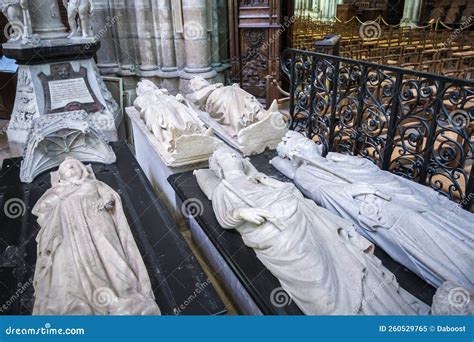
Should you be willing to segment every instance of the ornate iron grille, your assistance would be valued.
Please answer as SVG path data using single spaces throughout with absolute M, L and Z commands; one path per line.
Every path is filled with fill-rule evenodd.
M 291 129 L 302 132 L 317 143 L 322 145 L 326 154 L 330 151 L 362 156 L 371 160 L 381 168 L 433 188 L 469 210 L 474 201 L 474 157 L 474 81 L 457 79 L 312 52 L 290 49 L 283 52 L 282 67 L 290 80 L 290 103 Z

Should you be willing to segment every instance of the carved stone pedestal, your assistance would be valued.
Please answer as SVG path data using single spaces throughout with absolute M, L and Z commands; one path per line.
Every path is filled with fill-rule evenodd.
M 8 57 L 15 58 L 19 65 L 17 90 L 14 107 L 8 131 L 8 137 L 13 149 L 17 150 L 23 148 L 34 119 L 40 116 L 64 112 L 83 110 L 89 114 L 89 121 L 102 131 L 108 140 L 112 141 L 117 140 L 117 128 L 122 119 L 119 107 L 106 87 L 99 73 L 93 58 L 100 44 L 92 39 L 65 39 L 43 40 L 34 44 L 8 43 L 3 45 L 3 51 Z

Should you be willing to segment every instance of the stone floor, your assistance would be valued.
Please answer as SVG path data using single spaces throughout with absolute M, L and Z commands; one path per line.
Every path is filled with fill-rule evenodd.
M 225 291 L 219 279 L 215 276 L 214 272 L 207 263 L 204 256 L 202 254 L 199 249 L 195 244 L 192 238 L 190 230 L 185 230 L 187 231 L 182 232 L 183 236 L 193 252 L 201 266 L 204 270 L 206 274 L 211 281 L 217 292 L 219 296 L 225 305 L 229 315 L 238 315 L 239 313 L 236 308 L 236 307 L 232 301 L 228 296 Z
M 192 239 L 190 231 L 183 227 L 182 233 L 186 241 L 195 255 L 198 261 L 211 281 L 215 288 L 218 294 L 226 306 L 229 315 L 237 315 L 238 312 L 235 306 L 227 295 L 220 281 L 215 277 L 214 273 L 206 261 L 199 249 L 194 243 Z M 13 157 L 18 157 L 15 155 L 10 151 L 7 138 L 6 129 L 8 122 L 7 120 L 0 120 L 0 165 L 2 165 L 4 159 L 7 159 Z

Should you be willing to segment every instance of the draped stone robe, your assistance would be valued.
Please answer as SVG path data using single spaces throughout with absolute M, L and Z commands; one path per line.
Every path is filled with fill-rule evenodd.
M 234 84 L 230 86 L 224 86 L 221 84 L 211 84 L 201 89 L 195 91 L 191 96 L 192 102 L 199 106 L 200 109 L 208 113 L 212 119 L 219 123 L 226 132 L 232 137 L 236 137 L 241 130 L 255 123 L 264 118 L 267 113 L 257 99 L 246 91 L 240 88 L 239 84 Z
M 137 110 L 138 110 L 147 127 L 157 138 L 163 145 L 172 148 L 175 139 L 182 135 L 200 134 L 204 134 L 206 130 L 194 111 L 184 104 L 178 101 L 176 97 L 163 93 L 162 90 L 150 90 L 136 98 L 134 105 Z
M 306 315 L 412 315 L 428 313 L 429 308 L 399 286 L 393 274 L 389 272 L 373 254 L 374 246 L 358 234 L 349 223 L 326 210 L 317 206 L 310 200 L 304 198 L 294 185 L 287 182 L 276 188 L 254 183 L 245 178 L 227 180 L 231 186 L 239 192 L 239 197 L 220 182 L 212 193 L 212 204 L 219 223 L 226 229 L 236 229 L 241 233 L 244 243 L 255 250 L 257 256 L 267 268 L 271 272 L 278 278 L 282 286 Z M 271 212 L 284 229 L 282 230 L 269 220 L 260 226 L 241 220 L 236 215 L 236 209 L 250 207 L 240 197 L 244 196 L 258 208 Z
M 32 210 L 41 228 L 37 236 L 37 260 L 34 278 L 35 298 L 33 315 L 159 315 L 160 311 L 154 299 L 149 277 L 123 211 L 120 196 L 106 184 L 88 176 L 74 183 L 52 181 L 53 186 L 45 193 Z M 115 203 L 111 209 L 99 209 L 105 203 Z
M 271 162 L 275 167 L 292 179 L 302 192 L 317 203 L 355 224 L 358 232 L 386 251 L 392 258 L 417 274 L 437 288 L 446 281 L 452 281 L 474 293 L 474 214 L 467 212 L 454 203 L 429 188 L 382 170 L 367 159 L 334 153 L 329 153 L 326 159 L 314 153 L 305 157 L 323 166 L 327 171 L 306 162 L 295 167 L 294 162 L 277 157 Z M 372 194 L 364 194 L 353 196 L 355 187 L 366 186 L 371 186 L 390 198 L 388 200 Z M 338 176 L 343 176 L 352 182 L 352 185 Z

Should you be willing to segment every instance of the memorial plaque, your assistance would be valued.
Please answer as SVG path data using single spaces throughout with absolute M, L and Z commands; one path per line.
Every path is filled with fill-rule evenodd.
M 89 103 L 93 103 L 94 101 L 89 91 L 83 78 L 75 78 L 75 79 L 52 81 L 48 82 L 49 89 L 50 93 L 51 110 L 54 110 L 65 107 L 70 103 L 74 102 L 78 102 L 84 104 Z
M 50 76 L 42 72 L 37 75 L 42 83 L 44 94 L 44 113 L 48 114 L 72 111 L 83 110 L 89 113 L 94 113 L 102 111 L 105 107 L 101 104 L 92 90 L 88 80 L 87 69 L 81 66 L 78 72 L 74 71 L 71 63 L 58 63 L 50 65 Z

